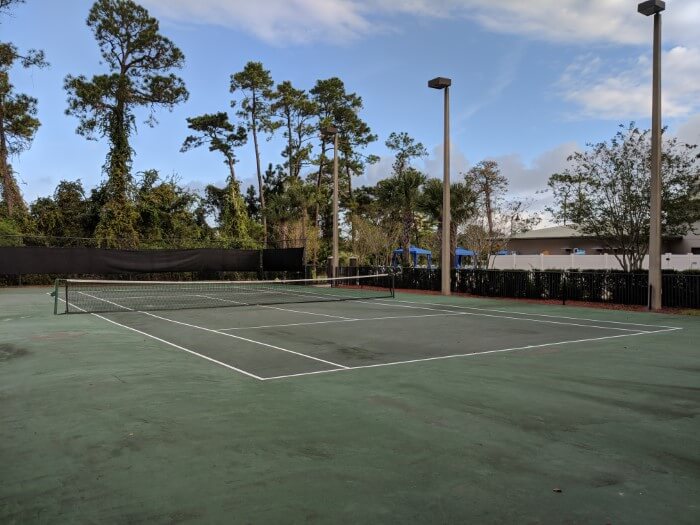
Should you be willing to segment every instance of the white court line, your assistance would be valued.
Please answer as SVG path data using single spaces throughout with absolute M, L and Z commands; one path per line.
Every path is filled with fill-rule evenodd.
M 259 345 L 281 351 L 285 352 L 328 364 L 335 367 L 346 368 L 345 366 L 329 361 L 277 346 L 247 338 L 242 337 L 208 328 L 163 317 L 149 312 L 141 311 L 137 311 L 110 301 L 106 300 L 100 298 L 84 292 L 78 292 L 98 300 L 104 301 L 127 310 L 178 324 L 214 333 Z
M 412 308 L 407 306 L 394 304 L 398 302 L 412 304 L 423 304 L 464 309 L 475 310 L 481 312 L 486 311 L 543 317 L 606 323 L 611 324 L 623 324 L 631 326 L 643 326 L 655 328 L 682 329 L 678 327 L 621 322 L 569 317 L 563 316 L 556 316 L 545 314 L 530 314 L 522 312 L 512 312 L 494 309 L 486 309 L 446 304 L 442 303 L 429 303 L 392 299 L 389 303 L 387 298 L 377 298 L 370 301 L 357 299 L 356 302 L 366 304 L 378 304 L 390 306 Z M 470 315 L 536 322 L 574 326 L 626 331 L 633 332 L 637 330 L 607 326 L 580 324 L 561 321 L 553 321 L 538 319 L 523 318 L 499 315 L 499 316 L 482 313 L 468 313 Z M 315 295 L 321 297 L 345 297 L 341 295 L 327 293 L 323 294 L 316 294 L 309 292 L 305 295 Z M 425 310 L 451 313 L 454 310 L 440 310 L 424 307 Z
M 297 377 L 352 370 L 383 367 L 406 364 L 449 359 L 465 357 L 469 357 L 499 353 L 511 352 L 553 346 L 578 343 L 598 341 L 617 338 L 645 335 L 677 330 L 679 328 L 671 328 L 655 331 L 645 331 L 629 334 L 622 334 L 610 336 L 556 342 L 493 350 L 462 354 L 454 354 L 450 355 L 399 361 L 369 365 L 363 365 L 352 367 L 348 367 L 342 370 L 336 369 L 284 375 L 267 377 L 263 377 L 263 381 Z
M 472 310 L 513 314 L 524 315 L 562 319 L 597 322 L 616 324 L 620 324 L 632 326 L 641 326 L 655 328 L 678 328 L 678 327 L 637 323 L 584 318 L 561 316 L 555 315 L 534 313 L 484 308 L 478 307 L 473 307 L 443 303 L 423 302 L 394 299 L 391 301 L 413 304 L 422 304 Z M 377 304 L 391 304 L 382 302 L 384 299 L 378 297 Z
M 534 345 L 529 345 L 521 347 L 516 347 L 463 354 L 454 354 L 450 355 L 399 361 L 387 363 L 383 363 L 350 367 L 334 364 L 338 368 L 311 372 L 265 377 L 260 377 L 245 371 L 207 357 L 170 342 L 121 324 L 101 316 L 93 313 L 95 316 L 117 325 L 142 334 L 170 345 L 198 356 L 249 376 L 263 381 L 312 375 L 350 370 L 381 367 L 422 362 L 427 361 L 441 360 L 462 357 L 469 357 L 474 356 L 508 352 L 561 345 L 605 340 L 609 339 L 642 335 L 646 335 L 683 329 L 679 327 L 665 327 L 665 329 L 650 331 L 638 331 L 634 333 L 575 340 L 564 341 Z M 414 308 L 432 311 L 443 312 L 439 315 L 443 315 L 446 313 L 450 315 L 457 315 L 453 310 L 439 310 L 428 308 L 412 307 Z M 369 304 L 380 304 L 401 307 L 402 305 L 388 303 L 360 301 Z M 219 333 L 223 335 L 244 339 L 233 335 L 218 331 L 197 327 L 198 328 Z M 539 321 L 539 320 L 515 318 L 504 316 L 488 316 L 491 317 L 501 317 L 519 320 Z M 131 309 L 110 301 L 106 301 L 130 311 Z M 165 318 L 162 319 L 180 324 L 187 324 Z M 466 315 L 480 315 L 469 312 L 460 312 Z M 429 304 L 427 303 L 417 303 L 409 301 L 401 301 L 413 304 Z M 146 312 L 139 312 L 154 317 L 160 317 Z M 597 328 L 596 326 L 590 325 L 577 325 L 586 327 Z M 575 325 L 574 323 L 556 323 L 559 324 L 570 324 Z M 268 346 L 264 343 L 256 342 L 256 343 Z M 639 325 L 642 326 L 654 326 L 652 325 Z M 439 306 L 451 306 L 441 304 Z M 306 357 L 310 357 L 303 354 L 299 354 Z M 102 300 L 102 299 L 95 297 L 95 299 Z M 437 305 L 440 303 L 431 303 Z M 324 323 L 320 321 L 318 324 Z
M 167 318 L 148 312 L 142 312 L 141 313 L 149 316 L 185 326 L 202 330 L 252 343 L 293 354 L 313 360 L 325 363 L 338 368 L 348 368 L 346 366 L 319 358 L 266 343 L 216 330 Z
M 294 310 L 275 306 L 265 305 L 256 305 L 266 308 L 296 313 L 311 315 L 328 317 L 346 321 L 356 321 L 360 319 L 358 319 L 340 316 L 320 313 Z
M 295 313 L 305 314 L 319 316 L 329 317 L 344 320 L 355 320 L 354 318 L 350 318 L 341 316 L 326 314 L 312 312 L 300 311 L 276 306 L 266 305 L 251 303 L 247 303 L 215 297 L 210 296 L 206 295 L 197 295 L 197 297 L 202 297 L 223 302 L 230 303 L 238 304 L 244 306 L 253 306 L 284 311 Z
M 510 316 L 471 312 L 461 312 L 466 315 L 504 319 L 539 323 L 563 325 L 590 328 L 635 332 L 640 331 L 634 329 L 584 324 L 561 321 L 557 321 L 538 319 L 523 318 Z M 406 306 L 408 305 L 376 301 L 372 302 L 364 301 L 357 301 L 361 303 L 372 304 L 379 304 L 401 308 L 406 308 L 453 313 L 454 310 L 437 309 L 433 308 L 416 306 Z M 410 304 L 425 304 L 427 303 L 415 303 Z
M 113 324 L 155 340 L 214 363 L 258 380 L 262 380 L 264 378 L 222 362 L 215 359 L 199 353 L 156 336 L 120 323 L 95 313 L 91 313 L 89 314 Z M 67 303 L 75 308 L 84 312 L 85 310 L 71 303 Z M 59 297 L 58 299 L 66 304 L 66 301 Z
M 409 319 L 429 317 L 445 317 L 467 315 L 462 312 L 445 313 L 420 315 L 398 316 L 389 316 L 370 318 L 351 318 L 335 320 L 311 322 L 290 323 L 286 324 L 250 326 L 227 328 L 221 328 L 217 330 L 223 331 L 244 330 L 248 329 L 271 328 L 324 324 L 353 322 L 404 319 Z

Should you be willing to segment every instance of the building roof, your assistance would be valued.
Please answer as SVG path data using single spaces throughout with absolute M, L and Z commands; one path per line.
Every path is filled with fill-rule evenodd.
M 586 236 L 574 228 L 567 226 L 556 226 L 524 232 L 512 235 L 510 239 L 543 239 L 566 238 L 571 238 L 584 237 Z

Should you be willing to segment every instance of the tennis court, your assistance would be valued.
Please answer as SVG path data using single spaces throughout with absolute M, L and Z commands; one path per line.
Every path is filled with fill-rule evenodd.
M 58 287 L 57 299 L 65 304 L 65 312 L 91 313 L 98 322 L 108 322 L 150 338 L 202 360 L 201 366 L 218 365 L 257 380 L 271 380 L 399 365 L 418 366 L 423 362 L 575 344 L 594 344 L 603 340 L 650 335 L 680 329 L 676 327 L 502 311 L 493 309 L 396 299 L 390 284 L 381 287 L 391 276 L 389 275 L 310 280 L 230 282 L 174 282 L 66 281 Z
M 110 523 L 360 523 L 698 523 L 700 444 L 700 324 L 699 317 L 602 310 L 473 298 L 391 293 L 383 286 L 359 286 L 355 281 L 347 286 L 282 287 L 282 296 L 261 288 L 221 290 L 200 283 L 186 288 L 99 288 L 91 284 L 62 287 L 58 298 L 94 313 L 68 313 L 62 300 L 55 316 L 49 287 L 0 288 L 0 522 L 7 523 L 105 522 Z

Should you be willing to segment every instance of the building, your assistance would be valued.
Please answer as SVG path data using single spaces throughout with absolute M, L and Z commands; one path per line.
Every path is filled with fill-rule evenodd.
M 569 254 L 592 255 L 598 255 L 612 252 L 604 247 L 600 241 L 593 237 L 583 234 L 577 230 L 568 226 L 556 226 L 515 234 L 510 237 L 507 246 L 508 251 L 521 255 L 565 255 Z M 675 254 L 700 254 L 700 221 L 694 225 L 694 230 L 682 237 L 664 238 L 661 252 Z

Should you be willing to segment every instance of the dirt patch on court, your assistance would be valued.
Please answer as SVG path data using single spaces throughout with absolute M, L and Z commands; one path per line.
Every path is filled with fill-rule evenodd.
M 30 354 L 30 352 L 24 348 L 22 348 L 12 344 L 0 344 L 0 362 L 7 361 L 14 358 L 24 357 Z

